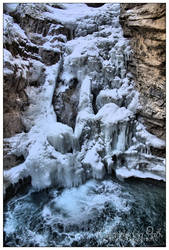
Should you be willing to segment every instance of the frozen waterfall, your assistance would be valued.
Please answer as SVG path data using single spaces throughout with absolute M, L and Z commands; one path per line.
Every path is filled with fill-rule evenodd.
M 84 4 L 63 4 L 62 9 L 57 9 L 49 5 L 44 13 L 46 18 L 55 19 L 55 23 L 50 28 L 45 38 L 46 42 L 40 45 L 40 56 L 45 57 L 45 53 L 59 53 L 60 59 L 52 65 L 40 62 L 37 58 L 32 61 L 33 66 L 30 81 L 39 79 L 43 68 L 45 75 L 44 83 L 39 86 L 27 86 L 26 92 L 28 96 L 30 104 L 23 114 L 22 119 L 27 131 L 5 140 L 10 146 L 10 152 L 18 156 L 23 156 L 25 161 L 19 165 L 4 171 L 5 187 L 17 182 L 24 177 L 31 176 L 33 188 L 41 189 L 51 186 L 70 187 L 79 185 L 90 179 L 103 179 L 106 174 L 112 175 L 114 172 L 119 179 L 135 176 L 142 178 L 150 178 L 165 180 L 165 163 L 163 158 L 152 155 L 150 147 L 160 148 L 164 146 L 164 142 L 147 132 L 145 127 L 137 117 L 137 113 L 141 108 L 139 104 L 139 94 L 135 89 L 133 78 L 127 67 L 132 52 L 128 40 L 123 37 L 123 32 L 119 22 L 120 4 L 114 4 L 110 3 L 94 10 Z M 17 36 L 23 37 L 24 32 L 23 28 L 17 29 L 16 24 L 6 14 L 7 24 L 13 22 L 14 32 L 17 30 Z M 56 32 L 63 27 L 70 31 L 69 36 Z M 5 49 L 5 58 L 10 56 Z M 59 40 L 54 40 L 54 35 L 62 42 L 62 46 Z

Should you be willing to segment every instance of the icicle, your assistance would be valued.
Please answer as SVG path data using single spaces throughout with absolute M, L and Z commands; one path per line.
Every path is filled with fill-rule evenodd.
M 118 139 L 116 147 L 116 149 L 123 152 L 124 150 L 125 152 L 125 148 L 126 136 L 126 132 L 125 134 L 126 126 L 124 125 L 123 124 L 121 128 L 120 126 L 120 134 L 118 135 Z

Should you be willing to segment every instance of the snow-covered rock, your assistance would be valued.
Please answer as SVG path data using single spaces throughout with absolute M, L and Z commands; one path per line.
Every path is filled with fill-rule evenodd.
M 72 128 L 68 127 L 68 126 L 61 123 L 56 123 L 56 125 L 52 127 L 51 126 L 51 131 L 50 128 L 47 137 L 48 142 L 55 148 L 55 150 L 60 152 L 63 153 L 63 154 L 68 152 L 73 149 L 74 145 L 73 135 L 73 131 Z

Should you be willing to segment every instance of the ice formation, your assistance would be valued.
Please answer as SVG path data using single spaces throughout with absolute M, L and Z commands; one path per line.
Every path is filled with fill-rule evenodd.
M 30 105 L 23 114 L 23 121 L 26 127 L 27 131 L 5 140 L 11 147 L 10 152 L 18 156 L 23 155 L 25 160 L 22 164 L 4 171 L 4 178 L 7 184 L 17 182 L 21 178 L 31 175 L 33 187 L 40 189 L 53 185 L 65 187 L 77 186 L 89 178 L 103 179 L 106 173 L 110 174 L 114 171 L 119 178 L 126 178 L 130 176 L 135 176 L 143 178 L 152 178 L 165 180 L 165 166 L 164 159 L 150 154 L 150 146 L 160 148 L 164 146 L 164 142 L 147 132 L 145 127 L 136 118 L 137 111 L 141 108 L 138 101 L 139 93 L 135 90 L 132 75 L 128 72 L 127 65 L 132 52 L 127 39 L 123 37 L 123 33 L 119 21 L 120 5 L 110 3 L 96 9 L 83 4 L 62 4 L 60 9 L 55 8 L 48 4 L 44 5 L 45 12 L 40 13 L 42 17 L 56 24 L 51 25 L 43 43 L 40 47 L 40 55 L 43 59 L 44 53 L 51 52 L 59 54 L 59 59 L 52 66 L 37 59 L 31 59 L 31 68 L 29 72 L 29 83 L 26 91 L 29 98 Z M 71 87 L 74 78 L 78 85 L 79 96 L 74 130 L 69 126 L 58 121 L 54 110 L 52 101 L 54 94 L 66 93 Z M 4 18 L 6 33 L 12 24 L 13 30 L 12 35 L 21 40 L 25 40 L 32 45 L 31 38 L 36 34 L 32 33 L 27 36 L 25 31 L 14 22 L 13 18 L 6 14 Z M 12 57 L 9 51 L 4 49 L 4 62 L 13 60 L 13 65 L 21 63 L 22 73 L 29 62 Z M 36 4 L 25 4 L 23 16 L 30 13 L 32 8 L 36 8 Z M 7 6 L 8 13 L 15 11 L 22 11 L 21 5 Z M 62 27 L 70 30 L 69 40 L 65 35 L 55 32 Z M 41 78 L 42 72 L 45 72 L 45 79 L 40 82 L 40 86 L 31 86 L 31 83 Z M 58 36 L 62 43 L 57 40 L 53 41 L 54 34 Z M 43 38 L 41 34 L 37 34 L 39 38 Z M 71 118 L 71 114 L 67 114 Z

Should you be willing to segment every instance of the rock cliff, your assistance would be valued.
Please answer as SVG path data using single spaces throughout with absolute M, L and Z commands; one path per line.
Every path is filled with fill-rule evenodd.
M 121 4 L 120 22 L 123 28 L 124 36 L 130 39 L 133 55 L 129 63 L 128 67 L 135 77 L 136 87 L 140 94 L 140 101 L 142 108 L 139 115 L 144 119 L 144 123 L 149 131 L 161 138 L 165 139 L 165 110 L 166 84 L 165 67 L 166 55 L 165 51 L 166 47 L 166 37 L 165 39 L 166 29 L 165 21 L 166 15 L 166 6 L 164 3 L 142 4 L 137 4 L 128 3 L 124 4 Z

